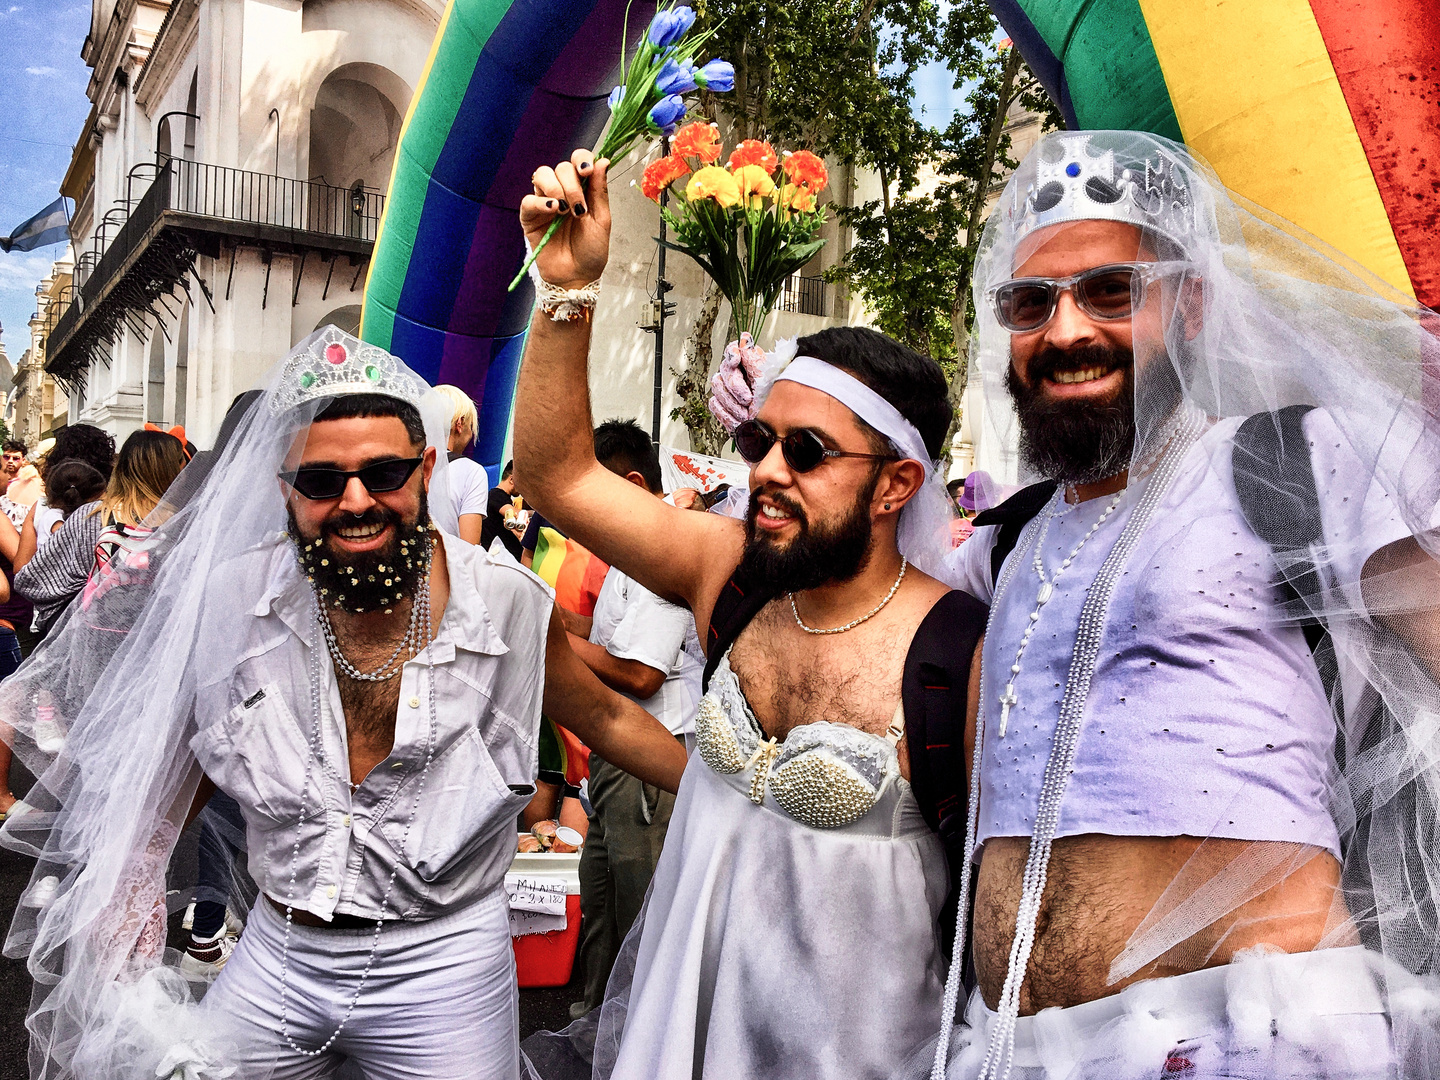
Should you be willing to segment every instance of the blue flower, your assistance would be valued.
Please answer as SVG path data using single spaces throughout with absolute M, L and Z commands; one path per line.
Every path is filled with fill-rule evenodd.
M 720 59 L 712 59 L 695 73 L 695 82 L 700 88 L 714 92 L 730 92 L 734 86 L 734 69 L 731 64 Z
M 697 85 L 697 71 L 694 65 L 688 62 L 677 62 L 674 58 L 665 60 L 656 78 L 656 90 L 665 95 L 673 95 L 682 94 L 695 89 Z
M 666 137 L 674 134 L 680 121 L 684 118 L 687 108 L 683 100 L 676 94 L 661 99 L 648 113 L 647 124 L 654 131 Z
M 608 103 L 609 109 L 613 112 L 619 107 L 625 96 L 625 85 L 617 85 L 612 90 L 608 98 Z
M 695 12 L 688 6 L 678 6 L 656 13 L 647 32 L 650 44 L 656 48 L 665 48 L 674 44 L 688 32 L 695 20 Z

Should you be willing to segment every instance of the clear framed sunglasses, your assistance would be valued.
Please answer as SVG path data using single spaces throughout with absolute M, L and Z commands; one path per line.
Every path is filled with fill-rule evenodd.
M 1112 321 L 1130 318 L 1135 310 L 1144 305 L 1147 288 L 1155 281 L 1182 272 L 1189 264 L 1181 262 L 1129 262 L 1102 265 L 1065 278 L 1029 277 L 1013 278 L 987 290 L 987 297 L 1001 326 L 1013 333 L 1033 332 L 1042 328 L 1053 318 L 1061 293 L 1070 292 L 1078 307 L 1091 318 L 1102 321 Z

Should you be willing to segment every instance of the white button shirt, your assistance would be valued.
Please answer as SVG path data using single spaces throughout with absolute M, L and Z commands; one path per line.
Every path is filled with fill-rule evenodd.
M 627 693 L 676 736 L 693 732 L 695 716 L 699 703 L 704 660 L 691 612 L 667 601 L 613 567 L 608 571 L 597 597 L 589 640 L 619 659 L 636 660 L 668 675 L 658 691 L 648 699 L 638 699 Z
M 279 901 L 292 903 L 326 919 L 337 913 L 379 918 L 387 881 L 399 864 L 384 914 L 412 920 L 432 919 L 470 904 L 501 883 L 514 851 L 514 820 L 533 792 L 551 593 L 538 576 L 444 534 L 451 593 L 428 654 L 433 661 L 436 723 L 433 757 L 416 802 L 430 737 L 430 673 L 425 652 L 402 668 L 393 751 L 351 793 L 345 723 L 332 661 L 314 620 L 311 587 L 300 572 L 289 539 L 239 556 L 215 575 L 202 634 L 239 635 L 241 661 L 232 673 L 200 673 L 192 749 L 208 777 L 238 801 L 246 821 L 249 871 L 264 892 Z M 320 649 L 319 732 L 315 731 L 309 676 L 310 650 Z M 233 599 L 256 581 L 267 582 L 258 605 L 236 613 Z

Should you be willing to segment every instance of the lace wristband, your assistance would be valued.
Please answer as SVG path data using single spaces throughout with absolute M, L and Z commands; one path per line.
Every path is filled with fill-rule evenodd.
M 543 280 L 536 265 L 532 262 L 529 272 L 536 289 L 537 301 L 541 311 L 553 321 L 560 322 L 590 321 L 598 300 L 600 283 L 598 279 L 576 289 L 566 290 Z M 527 256 L 529 251 L 529 246 L 527 241 Z

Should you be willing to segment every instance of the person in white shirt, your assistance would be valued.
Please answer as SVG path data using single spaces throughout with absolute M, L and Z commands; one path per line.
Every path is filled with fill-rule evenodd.
M 451 403 L 453 410 L 447 442 L 450 490 L 459 524 L 459 537 L 472 544 L 479 544 L 485 517 L 488 511 L 489 479 L 484 468 L 465 453 L 475 441 L 478 425 L 477 407 L 472 399 L 456 386 L 440 383 L 434 388 Z
M 495 557 L 455 537 L 443 445 L 449 409 L 390 354 L 327 325 L 302 343 L 277 370 L 200 489 L 138 545 L 115 559 L 103 603 L 128 629 L 127 643 L 98 679 L 102 694 L 55 676 L 73 667 L 86 638 L 72 619 L 0 693 L 0 722 L 17 731 L 16 751 L 38 776 L 39 804 L 0 835 L 6 845 L 38 855 L 38 866 L 7 946 L 30 945 L 34 969 L 62 950 L 64 969 L 37 994 L 30 1017 L 34 1075 L 320 1078 L 339 1074 L 448 1080 L 518 1080 L 518 995 L 503 878 L 515 850 L 515 818 L 535 789 L 541 708 L 564 716 L 580 738 L 651 782 L 673 790 L 686 763 L 685 751 L 650 715 L 601 684 L 570 650 L 546 585 L 506 557 Z M 249 873 L 261 890 L 238 945 L 197 1008 L 165 952 L 166 897 L 184 863 L 169 864 L 180 832 L 214 788 L 233 798 L 243 817 Z M 34 745 L 39 688 L 47 719 L 68 732 L 68 746 L 46 762 Z
M 620 946 L 639 912 L 662 849 L 675 800 L 673 795 L 648 784 L 591 752 L 588 793 L 593 812 L 580 865 L 581 902 L 585 917 L 580 954 L 586 996 L 571 1009 L 577 1016 L 599 1007 Z M 602 682 L 640 704 L 680 740 L 693 732 L 705 658 L 689 610 L 664 600 L 614 567 L 609 569 L 595 604 L 588 641 L 571 634 L 571 646 Z M 635 421 L 609 420 L 594 430 L 596 454 L 600 464 L 656 497 L 662 496 L 660 463 L 654 445 Z

